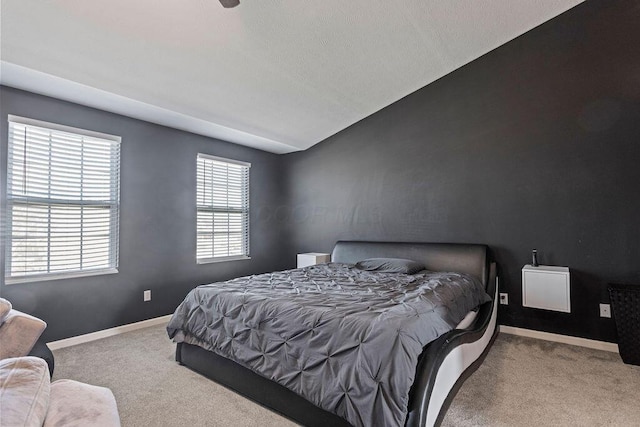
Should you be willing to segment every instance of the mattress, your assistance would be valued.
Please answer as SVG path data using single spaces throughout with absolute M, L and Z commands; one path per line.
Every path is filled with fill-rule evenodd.
M 174 341 L 194 344 L 234 361 L 290 389 L 321 408 L 338 415 L 354 425 L 403 425 L 406 418 L 409 390 L 414 380 L 418 357 L 428 343 L 460 324 L 470 311 L 490 299 L 481 283 L 473 277 L 458 273 L 427 272 L 411 275 L 362 271 L 349 264 L 330 263 L 292 270 L 251 276 L 199 287 L 191 291 L 177 309 L 166 329 Z

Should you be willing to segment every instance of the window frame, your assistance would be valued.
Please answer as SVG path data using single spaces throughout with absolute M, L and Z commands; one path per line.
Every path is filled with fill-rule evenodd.
M 232 159 L 230 159 L 199 152 L 196 157 L 196 230 L 196 264 L 204 264 L 251 259 L 250 244 L 250 211 L 250 175 L 251 163 Z M 240 166 L 246 168 L 247 180 L 245 184 L 246 194 L 246 205 L 242 207 L 241 211 L 246 217 L 246 224 L 243 228 L 247 233 L 241 237 L 246 241 L 245 253 L 241 255 L 203 257 L 201 258 L 198 257 L 198 237 L 201 233 L 198 227 L 198 215 L 199 211 L 235 213 L 239 211 L 231 210 L 223 210 L 210 207 L 203 209 L 198 203 L 199 186 L 198 169 L 198 165 L 201 159 L 215 161 Z
M 54 123 L 12 115 L 8 115 L 7 139 L 7 167 L 5 176 L 6 180 L 6 203 L 4 207 L 6 237 L 4 259 L 5 264 L 3 274 L 7 285 L 84 277 L 113 274 L 118 273 L 119 257 L 120 229 L 119 225 L 121 204 L 120 199 L 120 184 L 121 146 L 122 138 L 118 136 Z M 13 140 L 10 135 L 13 123 L 21 125 L 41 128 L 51 132 L 67 133 L 77 136 L 101 139 L 117 144 L 117 162 L 109 170 L 109 178 L 110 187 L 114 193 L 108 204 L 109 210 L 116 209 L 115 215 L 109 215 L 109 266 L 104 268 L 94 268 L 26 274 L 11 276 L 13 234 L 13 216 L 12 207 L 17 204 L 29 204 L 29 200 L 37 199 L 45 206 L 67 205 L 72 206 L 105 206 L 102 202 L 79 201 L 73 198 L 68 199 L 45 197 L 35 197 L 25 196 L 21 203 L 20 197 L 14 197 L 9 186 L 14 180 L 10 173 L 14 166 L 10 166 Z M 51 258 L 51 251 L 47 250 L 47 258 Z

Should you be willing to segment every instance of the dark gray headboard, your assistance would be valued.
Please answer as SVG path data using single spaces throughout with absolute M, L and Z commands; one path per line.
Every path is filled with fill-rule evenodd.
M 479 244 L 435 243 L 410 243 L 355 241 L 337 241 L 332 253 L 332 262 L 353 263 L 367 258 L 382 257 L 411 259 L 423 263 L 428 270 L 437 271 L 449 271 L 470 274 L 481 280 L 486 287 L 489 280 L 489 259 L 488 246 Z

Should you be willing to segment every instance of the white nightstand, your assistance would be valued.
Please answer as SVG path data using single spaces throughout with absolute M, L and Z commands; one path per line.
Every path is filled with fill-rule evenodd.
M 319 264 L 331 262 L 331 258 L 330 254 L 324 253 L 317 253 L 303 253 L 297 255 L 297 268 L 301 268 L 309 266 Z
M 570 275 L 568 267 L 548 266 L 539 266 L 525 265 L 522 270 L 522 281 L 523 307 L 529 307 L 570 313 Z

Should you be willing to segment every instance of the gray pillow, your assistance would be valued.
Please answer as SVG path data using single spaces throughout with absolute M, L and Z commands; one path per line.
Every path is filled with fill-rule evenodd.
M 424 265 L 418 262 L 406 259 L 390 258 L 370 258 L 357 262 L 355 265 L 356 268 L 367 271 L 394 273 L 414 274 L 425 269 Z

